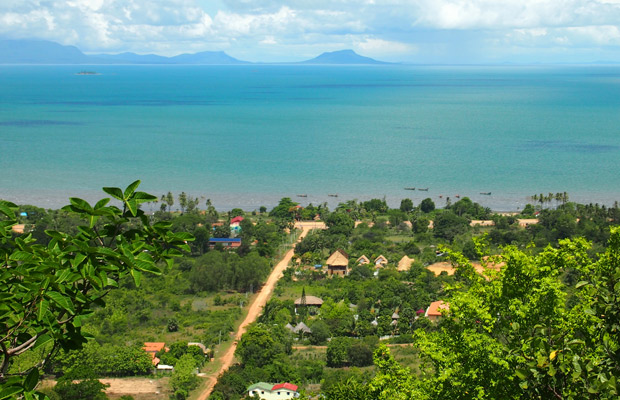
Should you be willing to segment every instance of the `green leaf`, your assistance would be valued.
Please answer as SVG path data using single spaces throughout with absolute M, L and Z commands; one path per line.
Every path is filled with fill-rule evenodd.
M 39 308 L 37 318 L 39 321 L 43 320 L 45 315 L 47 312 L 49 308 L 49 303 L 47 300 L 43 299 L 42 299 L 39 304 Z
M 64 238 L 64 234 L 54 230 L 45 230 L 46 235 L 50 236 L 52 238 L 56 239 L 61 240 Z
M 94 209 L 97 210 L 104 207 L 105 206 L 109 203 L 110 199 L 109 198 L 105 198 L 100 200 L 95 204 Z
M 99 216 L 94 215 L 90 215 L 89 220 L 89 228 L 91 228 L 92 229 L 95 225 L 99 218 Z
M 141 271 L 147 272 L 151 273 L 155 275 L 160 275 L 161 273 L 160 269 L 155 266 L 154 263 L 137 259 L 136 258 L 135 266 Z
M 587 285 L 590 283 L 587 281 L 581 281 L 576 284 L 575 288 L 579 288 L 583 286 Z
M 128 200 L 130 201 L 126 201 L 125 203 L 128 209 L 133 216 L 135 216 L 137 215 L 138 205 L 137 201 L 133 200 Z
M 0 201 L 0 212 L 6 216 L 11 219 L 15 219 L 15 214 L 14 210 L 18 209 L 17 208 L 15 204 L 3 201 Z
M 516 369 L 515 372 L 518 378 L 522 379 L 522 380 L 526 379 L 529 375 L 529 371 L 526 369 Z
M 56 292 L 46 292 L 46 296 L 72 315 L 74 315 L 75 311 L 72 304 L 68 298 Z
M 15 395 L 22 392 L 23 391 L 23 387 L 16 386 L 12 386 L 4 389 L 0 392 L 0 399 L 5 399 L 15 397 Z
M 140 192 L 135 192 L 134 196 L 132 197 L 135 199 L 140 203 L 157 200 L 157 197 L 148 193 L 142 192 L 138 191 Z
M 123 193 L 120 188 L 112 187 L 105 187 L 104 186 L 103 191 L 111 196 L 116 199 L 122 201 L 124 200 L 123 195 Z
M 34 255 L 31 253 L 23 251 L 16 251 L 11 254 L 10 259 L 14 261 L 31 261 L 35 259 Z
M 89 203 L 82 199 L 73 197 L 69 199 L 71 204 L 71 205 L 80 210 L 87 211 L 91 211 L 93 210 Z
M 36 349 L 44 345 L 53 340 L 52 336 L 48 334 L 44 334 L 44 335 L 38 337 L 33 347 L 33 349 Z
M 187 232 L 179 232 L 174 234 L 174 238 L 178 240 L 187 241 L 191 241 L 195 240 L 195 237 L 191 234 Z
M 135 181 L 129 185 L 127 187 L 124 192 L 124 199 L 128 199 L 129 198 L 131 194 L 133 194 L 140 184 L 142 182 L 139 180 L 137 180 Z
M 134 280 L 136 287 L 139 287 L 141 282 L 142 273 L 139 271 L 131 268 L 130 273 Z
M 34 389 L 38 382 L 39 378 L 39 372 L 37 368 L 33 368 L 28 374 L 25 379 L 24 382 L 24 389 L 27 391 L 31 391 Z

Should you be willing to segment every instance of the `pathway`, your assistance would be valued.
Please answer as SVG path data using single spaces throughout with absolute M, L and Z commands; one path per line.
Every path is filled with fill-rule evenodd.
M 207 400 L 217 382 L 217 378 L 231 366 L 234 359 L 234 355 L 238 341 L 245 332 L 248 326 L 256 320 L 269 299 L 278 280 L 283 276 L 283 272 L 287 267 L 294 254 L 294 247 L 287 252 L 279 263 L 274 268 L 249 309 L 247 316 L 240 325 L 237 332 L 233 343 L 224 355 L 220 358 L 221 366 L 216 373 L 208 377 L 207 385 L 197 400 Z M 301 241 L 312 229 L 325 229 L 325 224 L 321 222 L 313 222 L 299 222 L 295 224 L 296 228 L 301 228 L 302 232 L 299 237 L 297 242 Z

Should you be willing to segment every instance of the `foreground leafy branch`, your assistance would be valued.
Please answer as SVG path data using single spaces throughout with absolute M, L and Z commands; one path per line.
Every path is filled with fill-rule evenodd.
M 79 348 L 88 338 L 81 330 L 83 320 L 91 314 L 94 306 L 105 306 L 103 299 L 110 289 L 117 286 L 120 279 L 129 275 L 139 287 L 143 272 L 160 274 L 159 263 L 164 262 L 171 263 L 173 258 L 190 249 L 186 243 L 194 238 L 186 233 L 173 233 L 168 222 L 151 223 L 139 206 L 143 203 L 156 200 L 155 196 L 137 190 L 141 181 L 135 181 L 123 191 L 119 188 L 102 188 L 106 193 L 122 204 L 122 208 L 109 204 L 110 198 L 101 199 L 93 206 L 80 198 L 72 198 L 64 210 L 76 213 L 85 221 L 75 236 L 52 230 L 44 231 L 51 239 L 48 245 L 40 245 L 29 235 L 14 237 L 10 228 L 16 224 L 17 205 L 0 199 L 0 399 L 10 398 L 43 399 L 44 395 L 34 391 L 39 379 L 39 371 L 59 348 L 67 350 Z M 35 365 L 23 371 L 9 373 L 9 368 L 14 358 L 25 352 L 40 348 L 46 349 L 46 356 Z

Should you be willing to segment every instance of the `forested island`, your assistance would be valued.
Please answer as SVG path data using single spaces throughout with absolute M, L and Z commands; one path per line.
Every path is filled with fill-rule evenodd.
M 217 211 L 209 201 L 203 204 L 186 194 L 155 196 L 138 191 L 139 180 L 125 189 L 103 188 L 108 198 L 93 204 L 74 198 L 60 211 L 0 201 L 0 254 L 2 258 L 0 297 L 0 398 L 101 399 L 238 399 L 263 396 L 260 391 L 280 390 L 300 398 L 355 399 L 501 399 L 505 398 L 614 399 L 619 397 L 620 355 L 620 228 L 620 207 L 570 202 L 567 194 L 536 195 L 520 214 L 500 214 L 465 197 L 440 209 L 429 197 L 418 204 L 405 197 L 398 208 L 390 208 L 383 199 L 344 201 L 331 211 L 326 204 L 302 206 L 285 197 L 274 209 Z M 236 333 L 273 269 L 287 253 L 291 259 L 256 321 L 237 340 Z M 156 391 L 113 391 L 121 377 L 135 388 L 152 384 Z M 236 348 L 233 365 L 218 376 L 226 351 Z

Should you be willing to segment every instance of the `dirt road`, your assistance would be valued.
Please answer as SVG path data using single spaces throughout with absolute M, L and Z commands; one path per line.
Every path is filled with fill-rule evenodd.
M 282 276 L 283 272 L 287 267 L 294 253 L 294 247 L 286 253 L 281 261 L 275 266 L 264 285 L 251 305 L 247 315 L 243 322 L 241 323 L 235 336 L 234 343 L 220 359 L 221 363 L 220 369 L 213 375 L 208 377 L 208 382 L 206 387 L 197 400 L 206 400 L 211 393 L 214 387 L 217 382 L 217 378 L 232 365 L 233 360 L 238 341 L 245 332 L 248 325 L 256 320 L 269 299 L 277 282 Z M 310 231 L 314 229 L 324 229 L 325 225 L 321 222 L 298 222 L 295 227 L 303 229 L 298 239 L 298 243 Z

